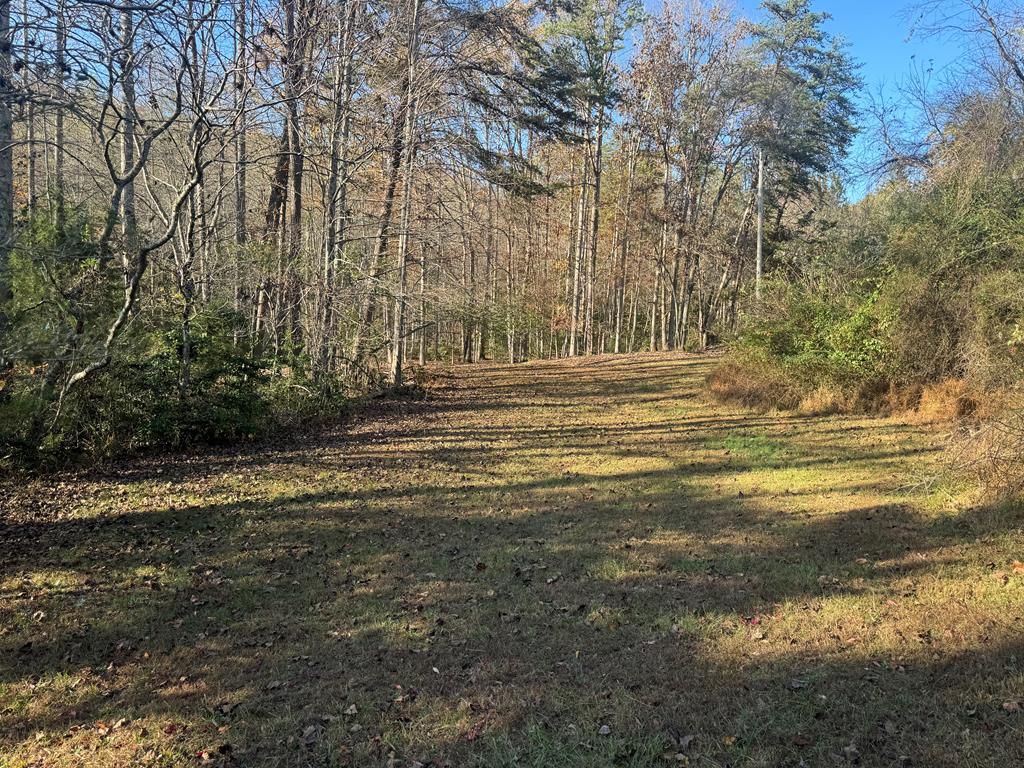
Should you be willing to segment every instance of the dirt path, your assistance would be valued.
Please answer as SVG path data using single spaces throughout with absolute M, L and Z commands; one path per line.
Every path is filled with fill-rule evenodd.
M 707 358 L 639 355 L 461 370 L 423 402 L 387 402 L 343 429 L 283 447 L 226 451 L 182 459 L 133 462 L 101 474 L 4 487 L 0 499 L 0 765 L 479 766 L 813 766 L 833 764 L 947 766 L 1012 765 L 1024 760 L 1024 578 L 1010 564 L 1024 555 L 1022 510 L 969 507 L 949 483 L 931 483 L 942 435 L 893 420 L 759 415 L 709 404 L 701 393 Z

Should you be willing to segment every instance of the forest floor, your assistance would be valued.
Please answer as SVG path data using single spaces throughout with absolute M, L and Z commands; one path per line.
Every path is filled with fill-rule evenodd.
M 462 367 L 438 380 L 423 401 L 383 401 L 342 427 L 290 443 L 131 461 L 84 473 L 5 484 L 0 495 L 0 766 L 533 766 L 540 768 L 627 766 L 1010 766 L 1024 761 L 1024 565 L 1024 509 L 970 505 L 969 491 L 941 473 L 942 432 L 893 419 L 756 414 L 709 403 L 702 389 L 712 359 L 682 355 L 636 355 L 508 366 Z

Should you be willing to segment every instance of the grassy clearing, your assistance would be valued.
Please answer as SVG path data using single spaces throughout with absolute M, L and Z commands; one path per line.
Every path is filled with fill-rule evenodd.
M 295 444 L 117 465 L 107 472 L 4 487 L 0 587 L 0 766 L 244 765 L 275 766 L 585 766 L 1012 765 L 1024 760 L 1024 566 L 1024 510 L 973 506 L 955 484 L 930 482 L 943 436 L 928 428 L 891 419 L 756 414 L 708 403 L 701 386 L 709 364 L 699 357 L 637 356 L 464 370 L 423 403 L 388 403 L 340 431 Z

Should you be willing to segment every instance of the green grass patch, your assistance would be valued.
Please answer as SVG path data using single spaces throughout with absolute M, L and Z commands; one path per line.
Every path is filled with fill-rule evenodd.
M 764 463 L 778 460 L 784 457 L 794 455 L 792 450 L 786 447 L 782 442 L 770 439 L 763 435 L 755 434 L 740 433 L 727 435 L 723 438 L 706 441 L 704 445 L 708 450 L 722 451 L 738 459 L 753 463 Z

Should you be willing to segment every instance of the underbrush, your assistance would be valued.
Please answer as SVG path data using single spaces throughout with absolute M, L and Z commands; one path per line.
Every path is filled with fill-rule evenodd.
M 832 383 L 820 384 L 813 388 L 771 361 L 748 352 L 733 352 L 707 375 L 706 386 L 716 400 L 762 411 L 791 411 L 810 416 L 855 413 L 899 416 L 908 422 L 949 427 L 951 434 L 946 463 L 953 473 L 974 479 L 986 499 L 1010 499 L 1024 497 L 1024 404 L 1021 397 L 1002 391 L 987 391 L 964 380 L 952 379 L 931 384 L 847 387 Z
M 725 358 L 707 377 L 706 384 L 713 397 L 720 402 L 736 404 L 755 409 L 766 410 L 776 409 L 789 410 L 797 408 L 801 399 L 799 384 L 780 367 L 761 357 L 751 354 L 734 354 Z
M 874 402 L 884 398 L 889 388 L 886 377 L 887 349 L 884 339 L 885 319 L 875 295 L 852 302 L 827 301 L 796 289 L 780 286 L 772 293 L 768 293 L 748 331 L 738 339 L 723 364 L 709 376 L 708 385 L 713 395 L 719 400 L 761 409 L 799 410 L 806 413 L 824 414 L 857 409 L 870 409 Z
M 961 424 L 954 434 L 949 450 L 952 467 L 959 472 L 973 477 L 987 496 L 995 498 L 1024 498 L 1024 406 L 1018 398 L 1014 405 L 1005 409 L 998 415 L 979 422 Z
M 761 411 L 793 411 L 806 415 L 828 415 L 840 413 L 893 411 L 892 405 L 900 400 L 904 393 L 885 388 L 876 380 L 844 383 L 832 377 L 802 376 L 798 368 L 784 365 L 764 354 L 749 349 L 733 350 L 707 377 L 706 386 L 716 401 L 739 405 Z
M 1022 336 L 1024 282 L 1017 273 L 1004 271 L 988 275 L 969 286 L 946 284 L 910 273 L 894 274 L 866 289 L 828 297 L 790 286 L 772 286 L 749 327 L 707 379 L 707 389 L 716 400 L 761 410 L 786 410 L 814 416 L 841 413 L 896 414 L 914 423 L 952 425 L 956 436 L 950 451 L 956 471 L 975 476 L 988 495 L 1019 495 L 1024 489 L 1024 409 L 1016 395 L 1024 378 L 1024 346 Z
M 4 386 L 0 403 L 0 460 L 7 465 L 48 465 L 96 461 L 130 454 L 206 445 L 223 445 L 287 433 L 343 415 L 352 399 L 336 382 L 318 383 L 306 375 L 301 361 L 285 369 L 234 342 L 230 318 L 222 315 L 201 318 L 193 332 L 191 354 L 185 366 L 177 331 L 152 332 L 131 339 L 120 356 L 61 399 L 46 396 L 45 381 L 48 370 L 44 364 L 15 371 Z

